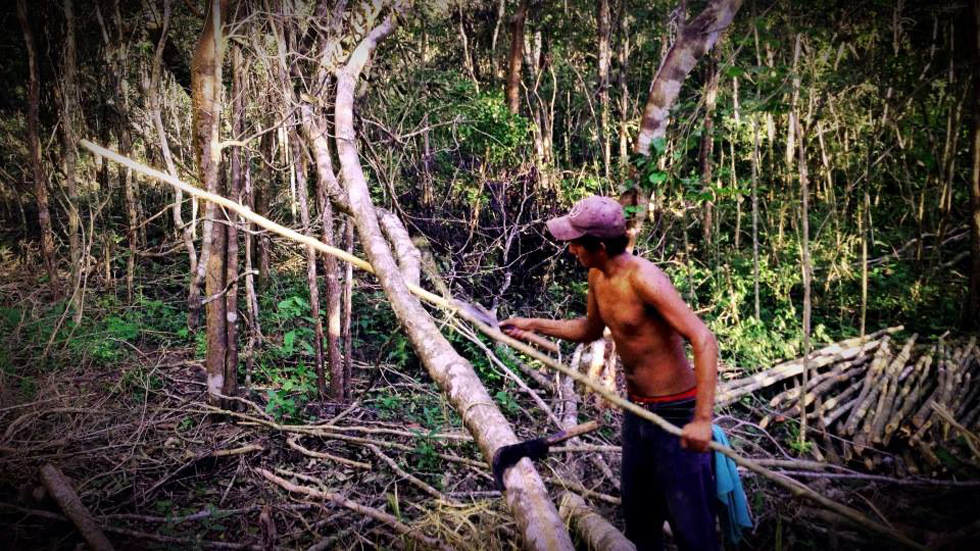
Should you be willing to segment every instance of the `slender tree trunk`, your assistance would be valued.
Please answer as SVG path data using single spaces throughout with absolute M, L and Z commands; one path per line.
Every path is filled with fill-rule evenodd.
M 194 149 L 201 181 L 207 191 L 222 195 L 222 184 L 220 176 L 221 154 L 219 139 L 222 81 L 222 62 L 224 50 L 223 22 L 228 0 L 215 0 L 210 3 L 204 26 L 192 58 L 192 89 Z M 222 401 L 216 394 L 225 394 L 236 385 L 236 380 L 226 378 L 228 347 L 235 344 L 228 342 L 227 303 L 224 296 L 227 274 L 227 232 L 219 217 L 224 215 L 209 202 L 206 206 L 201 255 L 196 276 L 205 280 L 207 345 L 206 365 L 209 399 L 212 403 L 221 405 Z M 200 301 L 196 300 L 190 304 L 192 311 L 189 315 L 195 317 L 201 306 Z
M 518 10 L 511 20 L 511 39 L 508 60 L 508 69 L 505 94 L 509 111 L 513 114 L 518 114 L 520 106 L 520 93 L 522 54 L 524 46 L 524 26 L 527 7 L 527 0 L 521 0 Z
M 269 282 L 271 267 L 271 250 L 272 242 L 270 236 L 264 231 L 258 237 L 256 241 L 256 254 L 258 262 L 258 288 L 264 288 Z M 262 216 L 269 217 L 269 189 L 274 173 L 264 162 L 261 166 L 263 177 L 257 182 L 253 184 L 255 197 L 255 211 Z M 273 159 L 276 151 L 274 133 L 270 132 L 261 137 L 260 147 L 267 159 Z
M 247 221 L 243 238 L 245 281 L 245 290 L 247 321 L 249 329 L 245 365 L 245 377 L 246 391 L 251 388 L 251 377 L 254 367 L 254 359 L 258 352 L 263 340 L 259 315 L 259 308 L 256 289 L 255 266 L 255 252 L 253 232 L 256 228 L 255 224 Z M 255 210 L 255 196 L 251 172 L 251 164 L 247 160 L 243 165 L 242 182 L 243 186 L 242 193 L 245 203 L 250 210 Z M 239 224 L 244 223 L 240 217 Z
M 239 273 L 238 269 L 239 251 L 239 227 L 234 217 L 225 216 L 229 223 L 225 224 L 226 241 L 225 262 L 225 312 L 226 350 L 224 366 L 224 394 L 232 395 L 237 393 L 237 369 L 239 358 L 238 335 L 238 317 Z M 245 131 L 244 69 L 241 47 L 236 44 L 232 53 L 232 132 L 236 138 L 243 136 Z M 232 152 L 226 196 L 240 203 L 243 177 L 243 148 L 235 146 Z
M 33 34 L 28 16 L 26 0 L 17 0 L 17 13 L 28 55 L 29 74 L 28 93 L 28 148 L 30 152 L 33 177 L 35 198 L 41 235 L 41 252 L 51 289 L 58 289 L 57 265 L 55 260 L 53 232 L 50 214 L 47 186 L 47 177 L 42 160 L 39 117 L 40 94 L 39 73 Z
M 811 320 L 811 287 L 812 271 L 809 247 L 809 191 L 805 141 L 803 133 L 797 125 L 798 151 L 798 165 L 801 199 L 801 241 L 802 275 L 804 291 L 803 316 L 802 323 L 803 327 L 804 349 L 801 389 L 806 389 L 810 378 L 809 367 Z M 801 390 L 800 407 L 801 412 L 800 441 L 801 445 L 806 442 L 807 422 L 807 415 L 804 401 L 807 393 Z
M 73 0 L 64 0 L 63 5 L 66 26 L 65 31 L 61 87 L 61 104 L 62 110 L 61 125 L 64 156 L 65 183 L 69 200 L 67 211 L 68 217 L 68 231 L 71 265 L 71 274 L 70 283 L 72 290 L 72 299 L 75 303 L 75 323 L 80 323 L 82 311 L 78 304 L 80 300 L 79 296 L 83 268 L 79 210 L 80 206 L 76 178 L 77 156 L 76 137 L 78 94 L 77 63 L 75 29 L 75 21 L 73 9 Z
M 619 74 L 618 72 L 620 122 L 619 127 L 619 159 L 620 175 L 624 176 L 629 160 L 629 141 L 628 122 L 631 118 L 629 103 L 628 77 L 629 71 L 629 24 L 626 0 L 621 0 L 619 10 L 619 27 L 618 34 L 620 42 L 618 52 Z
M 320 315 L 320 302 L 316 263 L 316 252 L 314 248 L 307 246 L 306 251 L 307 273 L 307 284 L 310 297 L 311 315 L 313 320 L 315 340 L 315 370 L 317 377 L 317 386 L 319 397 L 323 400 L 327 395 L 324 368 L 324 335 L 322 319 Z M 292 164 L 296 172 L 296 186 L 299 205 L 299 213 L 304 235 L 313 237 L 309 204 L 306 158 L 302 150 L 301 142 L 298 136 L 293 136 L 290 141 L 293 154 L 293 160 Z
M 706 68 L 708 76 L 705 88 L 705 111 L 703 131 L 701 138 L 699 158 L 701 167 L 703 191 L 707 194 L 713 194 L 713 160 L 714 138 L 714 113 L 717 101 L 719 75 L 718 64 L 718 49 L 714 48 L 709 56 Z M 706 251 L 710 250 L 712 245 L 712 233 L 714 225 L 713 212 L 714 201 L 710 198 L 704 200 L 703 209 L 703 245 Z
M 471 364 L 457 354 L 441 334 L 431 318 L 408 288 L 381 232 L 357 153 L 357 140 L 353 124 L 354 92 L 359 74 L 379 41 L 392 32 L 394 27 L 392 16 L 388 16 L 379 26 L 372 30 L 351 55 L 347 65 L 337 73 L 337 91 L 335 107 L 335 126 L 337 149 L 341 164 L 342 179 L 347 189 L 350 205 L 361 241 L 395 313 L 428 371 L 460 414 L 465 425 L 488 461 L 499 447 L 516 442 L 516 437 L 475 373 Z M 572 543 L 539 475 L 528 460 L 523 460 L 504 474 L 506 501 L 515 515 L 518 529 L 530 549 L 572 549 Z
M 598 68 L 598 81 L 597 86 L 600 105 L 600 130 L 604 175 L 608 182 L 610 176 L 611 150 L 611 142 L 609 130 L 609 118 L 610 114 L 609 99 L 609 69 L 611 60 L 610 33 L 611 21 L 609 0 L 597 0 Z
M 504 18 L 506 10 L 506 0 L 498 0 L 497 11 L 491 38 L 490 55 L 493 74 L 493 79 L 500 79 L 502 76 L 500 65 L 496 52 L 500 26 Z
M 150 115 L 156 131 L 167 172 L 174 177 L 178 176 L 162 117 L 161 92 L 161 82 L 162 60 L 166 44 L 171 14 L 170 0 L 163 0 L 163 7 L 161 29 L 161 36 L 156 46 L 153 63 L 151 70 L 151 79 L 148 92 L 148 102 L 150 106 Z M 192 226 L 184 224 L 182 217 L 183 191 L 176 189 L 172 209 L 173 222 L 175 230 L 181 237 L 188 256 L 190 274 L 195 274 L 197 270 L 197 253 L 194 243 Z M 188 288 L 188 300 L 192 295 L 199 298 L 199 291 L 194 293 Z M 189 285 L 193 285 L 195 281 L 191 276 Z
M 860 235 L 861 247 L 861 293 L 860 316 L 860 335 L 863 337 L 866 333 L 866 320 L 868 288 L 868 238 L 866 224 L 868 217 L 868 210 L 870 207 L 870 199 L 866 191 L 861 207 L 857 209 L 858 215 L 858 230 Z
M 972 166 L 970 188 L 970 201 L 971 259 L 969 305 L 967 310 L 968 320 L 975 328 L 980 324 L 980 78 L 973 74 L 973 125 Z M 973 0 L 972 4 L 974 18 L 975 54 L 980 60 L 980 0 Z
M 352 333 L 352 304 L 353 282 L 353 265 L 345 262 L 343 291 L 342 298 L 342 328 L 341 335 L 343 343 L 343 380 L 342 387 L 344 392 L 343 399 L 348 402 L 351 398 L 352 362 L 352 352 L 353 348 Z M 354 222 L 352 218 L 348 218 L 344 224 L 344 250 L 349 253 L 353 253 L 354 233 Z
M 649 157 L 651 145 L 655 139 L 664 139 L 669 119 L 669 110 L 678 97 L 681 86 L 699 59 L 714 46 L 723 30 L 728 27 L 742 4 L 742 0 L 712 0 L 701 13 L 686 24 L 667 53 L 651 84 L 650 93 L 641 120 L 634 148 L 636 154 Z M 645 218 L 649 196 L 634 190 L 620 199 L 628 206 L 638 206 L 640 214 L 630 219 L 627 229 L 630 247 L 634 244 Z
M 128 66 L 128 45 L 118 2 L 114 6 L 114 16 L 116 27 L 116 43 L 113 48 L 114 53 L 112 63 L 115 81 L 115 88 L 117 119 L 117 128 L 120 154 L 131 155 L 132 144 L 132 135 L 129 125 L 130 108 L 129 99 L 129 83 L 126 77 L 126 70 Z M 135 266 L 139 247 L 137 231 L 139 220 L 136 193 L 130 169 L 119 165 L 117 174 L 124 196 L 127 224 L 126 234 L 129 251 L 126 260 L 126 281 L 128 302 L 132 302 L 135 282 Z
M 759 219 L 758 204 L 758 182 L 760 158 L 759 157 L 759 134 L 757 117 L 753 117 L 752 121 L 753 131 L 752 176 L 752 187 L 751 191 L 752 215 L 753 271 L 754 303 L 754 313 L 756 321 L 760 321 L 759 270 L 759 246 L 758 223 Z

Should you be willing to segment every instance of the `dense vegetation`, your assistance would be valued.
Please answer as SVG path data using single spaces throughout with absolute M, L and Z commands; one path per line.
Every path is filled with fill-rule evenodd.
M 970 336 L 980 324 L 980 268 L 976 198 L 978 53 L 974 14 L 966 2 L 838 1 L 779 2 L 749 0 L 683 83 L 665 135 L 643 156 L 633 146 L 653 77 L 687 22 L 710 2 L 613 0 L 552 2 L 473 0 L 400 6 L 396 31 L 379 45 L 353 96 L 358 152 L 374 205 L 396 214 L 422 251 L 426 288 L 444 283 L 453 295 L 485 304 L 499 315 L 580 316 L 585 310 L 585 273 L 545 232 L 543 223 L 586 195 L 641 196 L 626 211 L 642 227 L 634 251 L 656 262 L 719 338 L 725 378 L 747 374 L 805 353 L 805 342 L 828 343 L 900 324 L 923 341 Z M 434 433 L 460 429 L 461 421 L 433 384 L 375 279 L 359 271 L 349 277 L 339 268 L 274 234 L 174 193 L 174 189 L 91 154 L 77 144 L 84 137 L 199 186 L 217 189 L 269 219 L 366 256 L 349 215 L 332 202 L 317 163 L 319 152 L 300 113 L 306 108 L 334 134 L 334 68 L 321 81 L 324 36 L 336 36 L 336 69 L 392 7 L 352 2 L 332 29 L 332 2 L 231 2 L 226 18 L 216 142 L 226 142 L 210 177 L 203 160 L 194 60 L 209 8 L 194 2 L 43 1 L 0 7 L 0 271 L 0 409 L 62 396 L 67 381 L 84 380 L 79 389 L 137 413 L 148 404 L 180 408 L 172 389 L 202 372 L 212 339 L 198 310 L 219 301 L 241 320 L 225 341 L 243 393 L 275 422 L 307 423 L 334 416 L 354 400 L 380 420 L 413 426 L 411 466 L 443 489 Z M 446 329 L 447 339 L 470 361 L 505 415 L 531 421 L 534 406 L 485 353 L 489 342 Z M 227 225 L 228 277 L 215 290 L 201 268 L 197 298 L 188 296 L 210 227 Z M 780 513 L 764 513 L 761 496 L 756 504 L 766 530 L 751 544 L 765 549 L 784 538 Z M 19 486 L 30 477 L 31 457 L 15 455 L 3 468 Z M 336 358 L 355 373 L 329 401 L 322 385 L 337 381 Z M 520 56 L 517 110 L 508 106 L 507 72 Z M 335 322 L 350 326 L 330 353 L 325 336 Z M 173 421 L 177 435 L 190 434 L 201 418 L 190 415 Z M 97 497 L 116 508 L 127 498 L 111 487 Z M 523 17 L 523 47 L 512 51 L 515 17 Z M 1 482 L 0 497 L 15 494 L 14 483 Z M 821 541 L 823 532 L 802 530 L 799 537 Z M 519 360 L 500 354 L 506 367 L 516 370 Z M 330 150 L 338 176 L 343 154 Z M 37 427 L 38 436 L 62 429 Z

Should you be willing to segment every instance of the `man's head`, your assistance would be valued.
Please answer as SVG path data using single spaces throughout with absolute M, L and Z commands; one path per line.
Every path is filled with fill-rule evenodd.
M 625 220 L 621 205 L 611 198 L 598 196 L 590 196 L 575 203 L 567 215 L 552 219 L 547 222 L 547 227 L 552 236 L 561 241 L 570 241 L 588 235 L 601 239 L 617 237 L 625 234 Z
M 549 220 L 547 226 L 552 236 L 559 240 L 569 242 L 569 249 L 586 268 L 597 267 L 605 259 L 617 256 L 625 251 L 628 241 L 625 231 L 625 221 L 621 205 L 616 201 L 607 197 L 591 196 L 577 202 L 567 215 Z

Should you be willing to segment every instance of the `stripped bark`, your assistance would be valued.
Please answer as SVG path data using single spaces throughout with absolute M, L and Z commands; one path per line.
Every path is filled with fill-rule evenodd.
M 345 67 L 338 71 L 335 116 L 336 143 L 349 200 L 360 239 L 396 315 L 406 331 L 410 340 L 432 377 L 443 390 L 462 418 L 489 463 L 498 447 L 518 442 L 516 436 L 476 375 L 471 364 L 456 353 L 406 284 L 381 233 L 357 153 L 357 141 L 353 126 L 353 100 L 359 74 L 378 43 L 394 30 L 394 19 L 390 15 L 372 30 L 352 53 Z M 536 549 L 572 549 L 571 541 L 540 477 L 526 458 L 505 473 L 506 500 L 515 517 L 527 546 Z

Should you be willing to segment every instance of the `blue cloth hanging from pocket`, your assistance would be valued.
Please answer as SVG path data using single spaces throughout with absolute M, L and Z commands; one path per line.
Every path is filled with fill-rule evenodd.
M 735 462 L 722 453 L 714 451 L 714 460 L 717 498 L 722 504 L 720 517 L 722 527 L 726 540 L 737 545 L 741 541 L 743 530 L 751 529 L 753 525 L 746 497 L 743 489 Z M 719 444 L 731 448 L 729 442 L 722 429 L 716 425 L 712 425 L 713 440 Z

